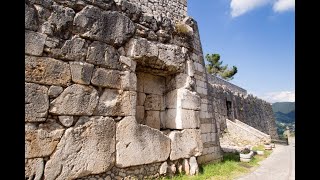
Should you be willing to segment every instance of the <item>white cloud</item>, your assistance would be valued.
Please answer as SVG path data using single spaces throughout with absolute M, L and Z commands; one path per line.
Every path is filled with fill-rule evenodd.
M 231 15 L 232 17 L 236 17 L 241 15 L 247 12 L 256 8 L 264 5 L 268 3 L 271 0 L 231 0 L 231 5 L 230 3 L 231 11 Z
M 276 12 L 281 12 L 289 10 L 294 10 L 295 8 L 295 0 L 277 0 L 273 5 L 273 10 Z
M 265 93 L 264 95 L 260 96 L 260 98 L 266 100 L 266 101 L 271 103 L 278 102 L 294 102 L 295 100 L 295 91 L 282 91 L 280 92 L 275 92 Z
M 244 14 L 256 8 L 269 4 L 273 4 L 273 10 L 276 12 L 281 12 L 295 9 L 295 0 L 231 0 L 230 6 L 231 10 L 231 15 L 232 17 L 236 17 Z

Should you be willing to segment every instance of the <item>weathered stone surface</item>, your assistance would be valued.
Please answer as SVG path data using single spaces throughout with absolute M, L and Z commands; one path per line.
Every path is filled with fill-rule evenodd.
M 168 166 L 167 162 L 163 162 L 160 167 L 159 172 L 160 175 L 165 174 L 166 174 Z
M 157 111 L 161 110 L 162 96 L 160 95 L 148 94 L 145 99 L 144 105 L 146 110 L 157 110 Z
M 116 167 L 126 167 L 157 162 L 162 162 L 166 160 L 169 156 L 170 150 L 170 139 L 161 132 L 144 125 L 140 125 L 135 121 L 134 117 L 126 117 L 122 120 L 121 120 L 117 126 L 116 137 L 117 141 L 116 148 Z
M 109 88 L 113 88 L 120 89 L 121 87 L 121 72 L 116 70 L 110 70 L 102 68 L 96 68 L 93 73 L 93 75 L 91 81 L 92 84 L 98 86 Z
M 145 111 L 144 106 L 136 106 L 136 114 L 135 118 L 136 116 L 136 121 L 140 124 L 144 123 Z
M 139 92 L 138 94 L 137 92 L 137 105 L 140 106 L 144 106 L 145 101 L 146 97 L 146 94 L 144 93 Z
M 136 68 L 136 61 L 134 61 L 130 58 L 124 56 L 120 56 L 119 60 L 122 64 L 124 69 L 128 69 L 132 71 L 133 72 L 135 72 Z
M 71 75 L 70 70 L 68 63 L 65 63 L 61 61 L 56 60 L 52 58 L 40 57 L 25 56 L 25 81 L 28 82 L 32 82 L 42 84 L 50 85 L 67 86 L 71 79 Z
M 42 55 L 45 42 L 47 35 L 31 31 L 26 30 L 25 33 L 25 53 L 31 55 L 37 56 L 41 56 Z
M 80 35 L 82 37 L 104 42 L 111 45 L 119 46 L 124 44 L 128 39 L 132 37 L 135 31 L 135 26 L 133 22 L 129 18 L 118 12 L 114 11 L 113 12 L 107 11 L 102 11 L 98 8 L 89 5 L 84 8 L 78 13 L 76 15 L 73 22 L 75 29 Z
M 56 150 L 47 163 L 45 168 L 44 175 L 45 179 L 51 180 L 55 179 L 57 180 L 74 179 L 91 174 L 98 174 L 110 170 L 113 166 L 115 162 L 115 123 L 113 119 L 106 117 L 91 117 L 89 121 L 79 127 L 67 129 L 64 135 L 58 145 Z
M 94 65 L 82 62 L 70 62 L 70 66 L 72 78 L 72 81 L 76 83 L 88 85 L 90 84 L 91 77 L 93 72 Z
M 102 42 L 96 41 L 95 41 L 89 46 L 87 54 L 86 61 L 93 64 L 98 65 L 105 68 L 115 69 L 119 69 L 121 68 L 121 64 L 119 62 L 119 55 L 116 49 L 113 47 Z
M 56 130 L 64 129 L 64 127 L 57 123 L 56 119 L 47 119 L 46 122 L 42 123 L 38 125 L 38 129 L 42 129 L 49 132 Z M 37 129 L 32 129 L 35 130 Z
M 48 34 L 48 35 L 52 35 L 57 36 L 64 39 L 68 39 L 71 35 L 71 31 L 68 30 L 72 27 L 72 22 L 75 14 L 74 10 L 70 8 L 58 5 L 52 5 L 52 7 L 53 11 L 48 19 L 47 23 L 45 25 L 47 26 L 42 28 L 46 29 L 47 28 L 44 32 Z
M 111 116 L 131 116 L 135 115 L 136 107 L 136 92 L 130 91 L 125 91 L 110 89 L 105 89 L 100 98 L 97 107 L 94 112 L 94 115 Z
M 50 87 L 48 91 L 48 93 L 49 97 L 53 97 L 53 98 L 58 96 L 63 92 L 63 88 L 60 86 L 53 86 L 55 85 L 51 86 Z
M 176 89 L 178 90 L 171 91 L 166 94 L 166 107 L 171 108 L 180 108 L 194 110 L 200 110 L 200 105 L 201 99 L 200 101 L 200 96 L 193 92 L 186 89 Z
M 35 9 L 32 5 L 30 6 L 26 4 L 25 5 L 25 29 L 27 29 L 31 30 L 36 31 L 38 27 L 37 14 Z
M 167 128 L 176 129 L 182 129 L 195 128 L 199 128 L 200 124 L 199 113 L 200 115 L 199 111 L 190 110 L 180 109 L 170 109 L 166 110 L 166 126 Z
M 49 131 L 42 129 L 39 129 L 35 130 L 26 130 L 25 133 L 25 158 L 33 158 L 49 156 L 52 154 L 56 147 L 59 141 L 63 134 L 64 130 L 65 129 L 59 129 L 51 131 Z
M 65 115 L 92 115 L 95 108 L 98 102 L 98 92 L 93 87 L 75 84 L 68 87 L 54 100 L 50 103 L 50 108 L 49 112 L 54 114 Z
M 45 119 L 47 115 L 49 107 L 48 89 L 47 87 L 36 84 L 30 83 L 25 83 L 25 121 L 28 122 L 38 122 L 45 121 Z
M 137 89 L 137 77 L 135 73 L 127 71 L 123 71 L 122 73 L 121 71 L 121 89 L 123 90 L 136 91 Z
M 199 173 L 199 169 L 197 161 L 195 157 L 191 157 L 189 161 L 190 163 L 190 175 L 197 175 Z
M 37 158 L 33 159 L 26 159 L 25 162 L 25 179 L 41 180 L 42 175 L 43 175 L 44 166 L 44 162 L 42 158 Z
M 61 55 L 60 55 L 62 59 L 73 61 L 84 61 L 86 57 L 87 51 L 87 46 L 85 40 L 80 38 L 76 35 L 77 36 L 73 36 L 71 40 L 67 40 L 64 44 L 61 49 Z
M 195 129 L 186 129 L 182 131 L 173 131 L 168 135 L 171 140 L 171 147 L 170 160 L 175 160 L 183 158 L 189 158 L 193 156 L 200 156 L 203 150 L 203 143 L 201 139 L 200 131 Z
M 137 91 L 146 93 L 151 94 L 163 95 L 163 94 L 165 90 L 165 78 L 161 76 L 158 76 L 146 73 L 137 73 Z
M 189 175 L 190 173 L 190 168 L 189 164 L 188 159 L 183 159 L 182 166 L 184 168 L 182 168 L 186 175 Z
M 73 124 L 74 120 L 73 116 L 59 116 L 59 120 L 63 126 L 68 127 L 69 127 Z
M 146 111 L 146 113 L 145 117 L 146 117 L 145 121 L 145 125 L 146 125 L 152 128 L 160 130 L 160 111 Z
M 158 58 L 159 52 L 159 50 L 156 43 L 151 42 L 144 38 L 140 38 L 136 39 L 131 39 L 127 44 L 127 51 L 126 55 L 134 59 L 139 59 L 144 57 L 153 58 Z

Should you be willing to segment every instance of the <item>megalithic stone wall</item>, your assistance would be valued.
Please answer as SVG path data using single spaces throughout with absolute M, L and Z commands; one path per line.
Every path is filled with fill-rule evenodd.
M 37 1 L 26 0 L 25 5 L 25 157 L 25 178 L 44 179 L 96 179 L 100 178 L 113 179 L 131 178 L 148 179 L 183 171 L 192 174 L 197 173 L 198 163 L 222 160 L 218 133 L 223 126 L 225 115 L 224 101 L 213 91 L 219 92 L 208 83 L 208 76 L 205 69 L 198 27 L 196 21 L 186 15 L 187 5 L 185 0 L 168 1 L 164 0 L 85 0 L 81 1 L 51 0 Z M 246 108 L 243 112 L 235 108 L 238 117 L 248 118 L 248 123 L 258 123 L 261 119 L 252 119 L 255 110 Z M 246 100 L 234 96 L 235 104 L 248 106 Z M 260 126 L 265 129 L 274 125 L 271 121 Z M 270 115 L 270 110 L 266 104 L 266 110 L 265 116 Z M 259 112 L 264 110 L 258 107 Z

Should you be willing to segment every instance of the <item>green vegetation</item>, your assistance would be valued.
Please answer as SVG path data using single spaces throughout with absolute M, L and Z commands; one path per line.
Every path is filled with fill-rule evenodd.
M 259 146 L 255 146 L 251 149 L 254 151 L 258 151 L 256 150 L 263 151 L 264 150 L 264 146 L 262 145 L 257 145 Z
M 207 72 L 211 74 L 219 77 L 223 79 L 228 81 L 233 79 L 235 74 L 237 73 L 237 67 L 235 66 L 232 67 L 232 69 L 228 69 L 228 65 L 222 65 L 223 63 L 223 61 L 220 61 L 220 55 L 218 54 L 207 54 L 205 57 L 208 62 L 207 66 L 206 64 Z
M 240 155 L 237 153 L 225 153 L 221 162 L 217 163 L 205 164 L 207 165 L 200 166 L 199 171 L 199 175 L 197 176 L 188 176 L 184 174 L 180 174 L 176 176 L 172 177 L 166 177 L 162 179 L 183 180 L 202 180 L 206 179 L 223 180 L 229 180 L 244 174 L 250 172 L 252 167 L 254 167 L 259 166 L 259 162 L 264 159 L 270 155 L 272 151 L 265 151 L 264 155 L 262 156 L 254 156 L 251 161 L 247 163 L 245 162 L 240 162 Z M 260 146 L 256 147 L 259 148 Z
M 281 137 L 288 126 L 292 133 L 293 132 L 295 131 L 295 102 L 277 102 L 272 104 L 272 107 L 276 120 L 277 131 L 279 136 Z

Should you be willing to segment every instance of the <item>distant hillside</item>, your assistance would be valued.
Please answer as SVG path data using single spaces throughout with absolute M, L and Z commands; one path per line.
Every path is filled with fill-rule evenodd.
M 277 128 L 278 134 L 281 136 L 287 126 L 292 130 L 290 131 L 295 131 L 295 102 L 277 102 L 272 104 L 272 108 L 275 115 Z
M 273 112 L 281 112 L 285 114 L 290 113 L 290 112 L 295 110 L 295 102 L 275 102 L 277 103 L 273 103 L 272 106 Z

